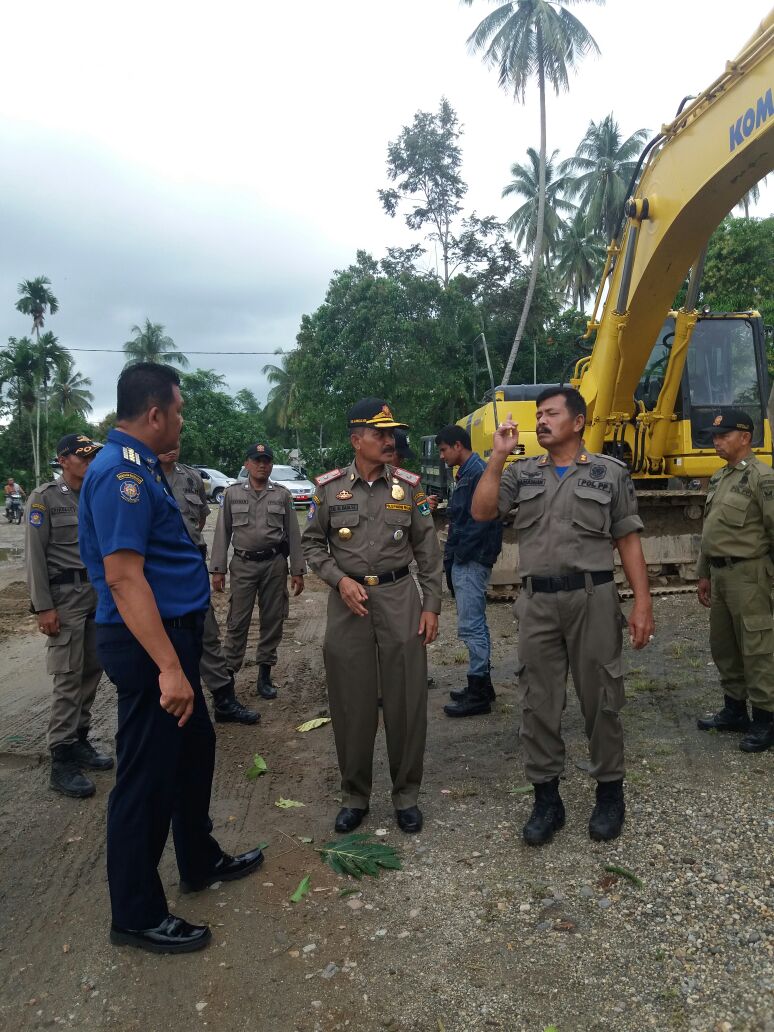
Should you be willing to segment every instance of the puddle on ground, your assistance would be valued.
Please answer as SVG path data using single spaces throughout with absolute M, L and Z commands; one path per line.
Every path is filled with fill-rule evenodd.
M 0 548 L 0 562 L 22 559 L 23 554 L 23 549 L 15 547 L 13 548 Z

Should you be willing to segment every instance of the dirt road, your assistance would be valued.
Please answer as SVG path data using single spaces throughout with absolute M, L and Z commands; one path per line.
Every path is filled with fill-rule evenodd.
M 384 829 L 403 855 L 404 870 L 358 884 L 347 883 L 322 864 L 313 848 L 329 840 L 338 801 L 338 775 L 330 727 L 301 735 L 293 729 L 301 720 L 327 712 L 321 652 L 327 590 L 313 578 L 292 605 L 276 677 L 284 687 L 277 702 L 259 704 L 264 720 L 258 729 L 217 725 L 218 751 L 212 806 L 215 834 L 230 852 L 268 842 L 266 867 L 250 879 L 180 898 L 171 846 L 164 855 L 162 873 L 173 912 L 214 926 L 214 944 L 200 955 L 161 958 L 109 946 L 103 819 L 112 776 L 98 777 L 98 794 L 83 802 L 65 799 L 48 790 L 45 738 L 49 690 L 41 641 L 25 609 L 20 552 L 23 528 L 2 526 L 0 538 L 0 666 L 0 1030 L 59 1027 L 173 1032 L 208 1027 L 219 1032 L 484 1032 L 493 1028 L 511 1032 L 640 1032 L 644 1029 L 726 1032 L 774 1032 L 774 896 L 772 783 L 774 753 L 744 757 L 734 739 L 696 733 L 694 718 L 718 702 L 717 678 L 707 650 L 705 614 L 690 596 L 657 601 L 657 638 L 646 654 L 627 653 L 628 812 L 624 835 L 616 844 L 593 844 L 585 832 L 593 797 L 577 703 L 568 704 L 567 827 L 547 849 L 528 850 L 519 833 L 529 808 L 517 736 L 519 698 L 513 685 L 514 625 L 508 605 L 490 606 L 498 700 L 490 717 L 451 722 L 441 714 L 447 690 L 463 681 L 463 651 L 454 634 L 453 605 L 446 599 L 440 641 L 431 648 L 430 731 L 423 798 L 427 827 L 419 838 L 404 837 L 394 825 L 381 735 L 368 830 Z M 110 749 L 114 730 L 114 694 L 104 681 L 95 708 L 95 734 Z M 255 782 L 244 777 L 255 751 L 264 756 L 270 772 Z M 313 890 L 296 906 L 288 898 L 307 873 Z M 257 671 L 251 665 L 241 673 L 237 688 L 246 700 Z M 281 796 L 304 802 L 303 808 L 281 811 L 274 804 Z M 627 869 L 642 882 L 638 885 L 608 866 Z

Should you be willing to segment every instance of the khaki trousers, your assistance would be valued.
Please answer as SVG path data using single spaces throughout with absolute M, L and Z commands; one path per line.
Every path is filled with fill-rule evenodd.
M 223 688 L 231 685 L 231 678 L 227 669 L 227 664 L 221 642 L 219 629 L 212 605 L 210 605 L 205 617 L 203 630 L 202 653 L 200 664 L 200 677 L 210 692 L 214 693 Z
M 368 588 L 367 617 L 353 615 L 334 588 L 329 595 L 324 653 L 331 715 L 340 770 L 343 806 L 364 809 L 369 805 L 372 783 L 373 751 L 378 722 L 378 689 L 381 689 L 386 740 L 392 785 L 392 799 L 395 809 L 405 809 L 416 805 L 422 778 L 427 724 L 427 659 L 425 646 L 417 633 L 421 612 L 419 593 L 411 575 L 396 582 Z
M 288 575 L 287 560 L 280 555 L 268 560 L 258 562 L 244 559 L 234 554 L 229 567 L 230 581 L 230 597 L 227 621 L 227 630 L 223 648 L 226 664 L 231 670 L 238 671 L 243 663 L 247 641 L 247 637 L 257 596 L 259 607 L 260 635 L 256 656 L 257 664 L 277 665 L 277 648 L 282 638 L 284 621 L 289 611 Z
M 46 637 L 46 668 L 53 678 L 53 694 L 47 738 L 48 749 L 77 742 L 78 732 L 89 728 L 92 707 L 98 685 L 103 671 L 96 652 L 94 614 L 97 602 L 96 592 L 89 583 L 76 584 L 51 585 L 51 595 L 59 616 L 61 629 L 57 637 Z
M 566 705 L 568 667 L 571 672 L 584 721 L 591 761 L 590 776 L 601 782 L 618 780 L 624 777 L 623 731 L 619 713 L 625 702 L 621 658 L 623 620 L 616 587 L 613 582 L 572 591 L 530 594 L 529 578 L 525 578 L 525 586 L 516 602 L 516 613 L 519 623 L 519 682 L 524 695 L 520 737 L 524 751 L 526 776 L 531 783 L 543 783 L 563 774 L 565 767 L 565 748 L 561 733 L 561 718 Z
M 768 556 L 740 562 L 730 567 L 711 568 L 710 642 L 713 659 L 718 669 L 724 694 L 741 701 L 749 698 L 752 705 L 763 710 L 774 711 L 774 629 L 771 590 L 774 567 Z

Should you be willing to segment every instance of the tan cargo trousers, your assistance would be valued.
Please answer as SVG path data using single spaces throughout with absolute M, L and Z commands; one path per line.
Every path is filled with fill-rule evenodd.
M 724 694 L 741 701 L 749 698 L 752 705 L 763 710 L 774 711 L 774 629 L 771 592 L 774 566 L 768 556 L 739 562 L 730 567 L 711 568 L 710 646 L 713 658 L 719 673 Z
M 601 782 L 618 780 L 624 777 L 623 731 L 619 713 L 625 701 L 621 658 L 623 618 L 614 582 L 595 586 L 589 581 L 586 589 L 532 594 L 526 577 L 525 586 L 518 597 L 515 610 L 518 621 L 519 682 L 523 695 L 520 737 L 524 752 L 526 777 L 532 783 L 543 783 L 563 774 L 565 766 L 565 748 L 561 733 L 561 718 L 566 705 L 568 668 L 571 672 L 588 738 L 592 777 Z
M 248 632 L 256 599 L 259 605 L 260 634 L 255 663 L 275 666 L 277 661 L 277 648 L 282 638 L 284 621 L 289 612 L 288 573 L 287 560 L 281 555 L 262 561 L 253 561 L 244 559 L 234 554 L 229 567 L 230 583 L 230 597 L 227 621 L 227 630 L 223 648 L 227 666 L 236 672 L 241 668 L 245 654 Z
M 75 743 L 78 739 L 78 732 L 90 727 L 91 711 L 97 688 L 103 672 L 96 653 L 94 614 L 97 602 L 96 592 L 89 583 L 77 584 L 51 585 L 52 599 L 59 615 L 61 629 L 57 637 L 46 637 L 46 671 L 53 676 L 53 694 L 47 738 L 48 748 Z
M 331 715 L 340 770 L 343 806 L 364 809 L 369 805 L 372 783 L 373 751 L 378 722 L 378 691 L 381 687 L 385 733 L 392 785 L 392 799 L 395 810 L 416 806 L 422 778 L 427 725 L 427 650 L 417 633 L 421 612 L 420 596 L 411 575 L 396 582 L 368 588 L 368 616 L 358 617 L 349 610 L 335 588 L 329 595 L 324 653 Z
M 227 671 L 227 664 L 221 643 L 219 629 L 212 605 L 210 605 L 204 620 L 202 647 L 202 654 L 200 664 L 200 676 L 209 691 L 213 693 L 231 684 L 231 679 Z

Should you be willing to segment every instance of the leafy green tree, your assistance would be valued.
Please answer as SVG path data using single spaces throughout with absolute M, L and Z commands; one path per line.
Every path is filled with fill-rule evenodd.
M 127 358 L 126 365 L 136 362 L 150 362 L 174 364 L 186 369 L 189 364 L 188 359 L 180 352 L 172 338 L 164 333 L 164 325 L 153 323 L 146 318 L 144 326 L 134 325 L 131 329 L 132 339 L 123 343 L 123 349 Z
M 640 153 L 647 137 L 647 129 L 638 129 L 624 140 L 619 125 L 612 112 L 598 122 L 591 121 L 574 155 L 561 163 L 560 170 L 569 180 L 565 188 L 570 198 L 580 197 L 579 206 L 589 225 L 608 242 L 615 234 Z
M 240 409 L 249 415 L 258 415 L 261 411 L 261 406 L 254 392 L 246 388 L 241 388 L 235 396 L 235 400 Z
M 495 0 L 499 6 L 481 21 L 467 41 L 473 52 L 482 52 L 485 62 L 498 69 L 499 85 L 513 93 L 515 99 L 524 102 L 527 85 L 534 76 L 537 80 L 539 100 L 540 134 L 538 181 L 538 205 L 535 236 L 538 241 L 543 239 L 546 202 L 546 84 L 551 85 L 556 93 L 569 89 L 569 70 L 574 69 L 581 58 L 590 53 L 599 53 L 599 48 L 590 33 L 561 0 L 511 0 L 505 3 Z M 527 322 L 542 260 L 541 248 L 535 248 L 525 301 L 505 371 L 504 380 L 508 382 Z M 469 6 L 474 0 L 462 0 Z
M 527 164 L 514 163 L 511 167 L 511 180 L 502 190 L 502 197 L 516 196 L 526 199 L 509 217 L 506 224 L 515 235 L 517 243 L 529 254 L 534 254 L 539 206 L 539 154 L 531 147 L 527 151 L 529 160 Z M 541 249 L 546 265 L 555 251 L 564 228 L 563 216 L 570 216 L 575 210 L 575 206 L 563 197 L 569 186 L 568 177 L 559 174 L 556 158 L 559 153 L 556 149 L 547 160 L 545 169 L 546 195 L 542 243 Z
M 92 409 L 93 395 L 88 389 L 91 385 L 91 380 L 77 372 L 72 363 L 70 362 L 61 365 L 56 374 L 51 391 L 51 407 L 58 413 L 65 416 L 74 415 L 82 419 L 86 418 Z
M 32 329 L 36 337 L 36 427 L 32 445 L 36 484 L 40 481 L 40 413 L 43 389 L 48 380 L 53 356 L 55 352 L 52 335 L 43 335 L 52 339 L 45 340 L 41 347 L 41 334 L 47 314 L 55 314 L 59 308 L 58 300 L 50 289 L 52 283 L 47 276 L 40 276 L 30 280 L 21 281 L 17 289 L 19 297 L 15 307 L 21 313 L 32 317 Z
M 751 309 L 759 310 L 767 325 L 774 324 L 774 261 L 770 260 L 774 252 L 774 215 L 763 219 L 751 218 L 736 218 L 729 216 L 722 222 L 709 241 L 700 291 L 700 304 L 716 311 L 745 311 Z
M 185 400 L 185 421 L 182 437 L 182 461 L 189 463 L 197 463 L 219 469 L 228 475 L 236 476 L 242 464 L 246 447 L 258 440 L 267 440 L 264 422 L 260 415 L 246 413 L 236 402 L 222 377 L 211 370 L 198 369 L 181 377 L 181 391 Z
M 418 111 L 411 126 L 403 128 L 397 140 L 388 145 L 387 178 L 396 186 L 378 191 L 384 211 L 394 218 L 403 203 L 409 208 L 404 217 L 406 225 L 413 230 L 431 229 L 429 239 L 437 241 L 440 246 L 443 266 L 443 285 L 447 288 L 450 278 L 450 264 L 454 238 L 454 223 L 461 209 L 461 201 L 468 189 L 461 176 L 462 153 L 458 142 L 462 131 L 456 114 L 446 98 L 442 98 L 437 113 Z
M 605 250 L 597 234 L 589 231 L 588 222 L 582 212 L 578 212 L 575 217 L 567 226 L 558 244 L 558 259 L 554 267 L 560 288 L 569 296 L 573 305 L 583 314 L 585 310 L 585 303 L 594 293 L 604 266 Z

